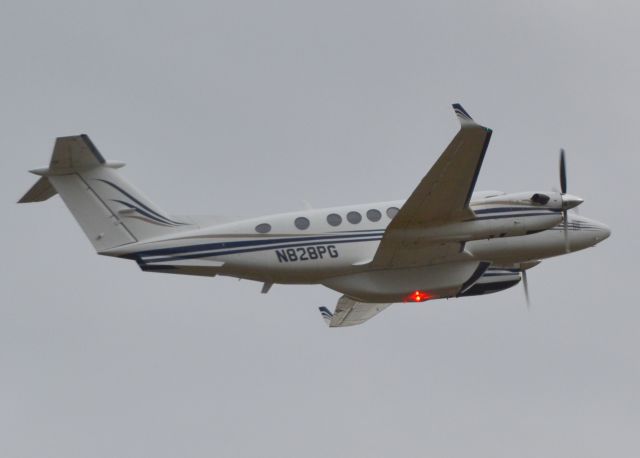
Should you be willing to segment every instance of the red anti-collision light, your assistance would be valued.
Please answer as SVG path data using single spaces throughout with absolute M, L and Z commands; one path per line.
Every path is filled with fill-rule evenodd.
M 430 295 L 423 291 L 417 290 L 408 295 L 405 299 L 405 302 L 423 302 L 429 299 L 430 299 Z

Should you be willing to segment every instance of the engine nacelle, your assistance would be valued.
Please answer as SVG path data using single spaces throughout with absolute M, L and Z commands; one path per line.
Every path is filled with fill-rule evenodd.
M 476 210 L 476 218 L 467 221 L 452 223 L 426 228 L 406 229 L 397 231 L 398 236 L 404 239 L 423 240 L 428 243 L 441 242 L 469 241 L 496 238 L 521 236 L 540 232 L 556 226 L 562 221 L 562 214 L 559 210 L 535 209 L 528 210 L 526 206 L 515 209 L 511 207 L 497 208 L 493 207 L 483 214 L 483 209 Z
M 521 281 L 521 277 L 520 270 L 516 269 L 490 268 L 485 271 L 485 272 L 474 284 L 459 294 L 458 297 L 488 294 L 504 290 L 514 286 Z

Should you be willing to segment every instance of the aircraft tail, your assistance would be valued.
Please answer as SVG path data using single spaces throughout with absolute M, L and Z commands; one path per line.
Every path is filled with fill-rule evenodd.
M 41 177 L 27 193 L 20 199 L 18 203 L 37 202 L 46 200 L 58 193 L 98 252 L 148 239 L 154 238 L 193 228 L 190 223 L 174 219 L 160 209 L 125 180 L 118 171 L 125 164 L 106 161 L 87 136 L 83 135 L 57 138 L 49 167 L 31 171 Z

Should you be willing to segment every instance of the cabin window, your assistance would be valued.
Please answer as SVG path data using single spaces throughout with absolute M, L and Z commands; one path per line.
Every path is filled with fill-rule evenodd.
M 342 217 L 338 214 L 332 213 L 327 216 L 327 220 L 328 224 L 335 227 L 335 226 L 339 226 L 342 222 Z
M 271 225 L 267 223 L 263 223 L 256 226 L 255 229 L 256 232 L 264 234 L 270 232 L 271 230 Z
M 373 222 L 376 222 L 380 220 L 382 216 L 380 211 L 376 209 L 369 209 L 366 214 L 368 219 Z
M 354 211 L 352 211 L 347 214 L 347 219 L 350 223 L 355 224 L 356 224 L 360 223 L 362 219 L 362 215 L 358 212 Z
M 399 210 L 397 207 L 391 207 L 386 210 L 386 212 L 387 216 L 391 219 L 393 219 L 395 217 Z
M 297 228 L 301 230 L 306 230 L 310 225 L 310 220 L 304 217 L 299 217 L 295 219 L 294 223 L 296 227 Z

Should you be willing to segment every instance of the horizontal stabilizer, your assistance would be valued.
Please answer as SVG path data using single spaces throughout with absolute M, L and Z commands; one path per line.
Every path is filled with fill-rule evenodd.
M 45 201 L 50 198 L 57 194 L 57 192 L 51 184 L 47 177 L 41 177 L 24 195 L 17 203 L 25 203 L 40 202 Z

